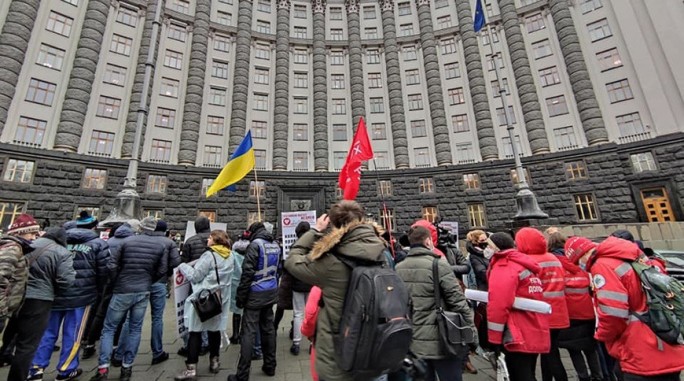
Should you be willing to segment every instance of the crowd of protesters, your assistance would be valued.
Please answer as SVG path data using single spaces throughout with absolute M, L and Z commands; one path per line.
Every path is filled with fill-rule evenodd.
M 504 360 L 510 381 L 534 381 L 539 362 L 543 381 L 566 381 L 570 372 L 561 361 L 561 350 L 567 350 L 579 381 L 679 380 L 684 364 L 684 343 L 664 342 L 643 317 L 648 314 L 649 302 L 640 277 L 632 264 L 636 262 L 666 274 L 665 263 L 626 231 L 618 231 L 600 243 L 578 236 L 565 237 L 557 227 L 545 231 L 526 227 L 514 232 L 469 231 L 463 253 L 451 234 L 426 220 L 417 220 L 400 239 L 368 219 L 362 206 L 350 200 L 337 203 L 312 226 L 302 222 L 296 229 L 297 238 L 286 258 L 270 223 L 255 222 L 233 240 L 228 232 L 211 229 L 209 219 L 200 216 L 195 222 L 195 234 L 181 245 L 168 238 L 167 222 L 150 217 L 120 224 L 111 229 L 107 241 L 100 238 L 97 219 L 85 213 L 59 227 L 43 229 L 27 213 L 17 217 L 0 241 L 0 329 L 4 329 L 0 354 L 0 366 L 10 365 L 7 381 L 42 380 L 57 347 L 61 353 L 55 367 L 58 381 L 74 380 L 81 376 L 80 359 L 98 356 L 98 367 L 90 381 L 107 381 L 111 367 L 121 367 L 119 380 L 130 381 L 140 343 L 146 310 L 150 305 L 152 366 L 170 359 L 163 347 L 163 315 L 168 295 L 168 280 L 175 268 L 190 282 L 192 291 L 184 303 L 185 342 L 177 353 L 187 358 L 185 367 L 174 377 L 178 381 L 194 381 L 198 378 L 200 357 L 209 354 L 209 372 L 216 375 L 221 367 L 220 347 L 224 332 L 231 331 L 228 342 L 241 345 L 235 373 L 228 375 L 228 381 L 249 381 L 253 360 L 263 360 L 261 370 L 267 377 L 276 375 L 276 338 L 285 310 L 293 310 L 293 319 L 285 324 L 291 340 L 290 355 L 310 354 L 313 380 L 462 380 L 465 374 L 479 372 L 470 360 L 477 354 Z M 404 361 L 372 374 L 347 369 L 340 362 L 339 337 L 353 274 L 357 266 L 385 267 L 402 280 L 410 299 L 413 338 Z M 459 314 L 463 329 L 474 332 L 474 339 L 463 342 L 459 350 L 446 350 L 439 320 L 441 310 Z M 220 312 L 205 319 L 197 308 L 212 292 L 220 295 Z M 516 297 L 544 302 L 551 306 L 549 314 L 516 308 Z M 472 302 L 464 297 L 466 288 L 487 292 L 488 302 Z

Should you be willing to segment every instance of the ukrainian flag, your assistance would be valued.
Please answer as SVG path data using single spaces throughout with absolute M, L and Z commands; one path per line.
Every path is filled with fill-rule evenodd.
M 226 164 L 205 194 L 209 197 L 221 190 L 236 183 L 245 177 L 255 166 L 255 157 L 252 142 L 251 131 L 248 132 L 236 150 L 231 156 Z

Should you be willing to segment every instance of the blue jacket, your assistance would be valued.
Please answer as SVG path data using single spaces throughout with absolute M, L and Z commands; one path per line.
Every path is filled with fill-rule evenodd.
M 242 267 L 242 272 L 239 286 L 236 295 L 236 306 L 240 308 L 259 309 L 276 303 L 277 299 L 277 291 L 278 287 L 277 272 L 281 255 L 280 247 L 275 243 L 273 238 L 264 228 L 253 233 L 251 242 L 247 249 Z
M 64 310 L 87 306 L 95 303 L 99 293 L 103 290 L 107 277 L 107 264 L 110 254 L 108 244 L 100 238 L 96 232 L 88 229 L 74 228 L 67 231 L 67 247 L 73 258 L 73 267 L 76 273 L 75 280 L 65 293 L 56 296 L 53 305 L 52 310 Z
M 132 228 L 124 224 L 118 228 L 115 232 L 113 237 L 109 238 L 107 242 L 109 246 L 111 252 L 118 251 L 124 240 L 127 238 L 136 235 Z

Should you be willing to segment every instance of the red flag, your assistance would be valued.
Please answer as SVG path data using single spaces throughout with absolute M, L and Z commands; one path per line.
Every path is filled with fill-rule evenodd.
M 362 162 L 373 158 L 373 152 L 370 141 L 368 136 L 364 119 L 361 117 L 360 121 L 347 157 L 344 165 L 339 175 L 339 186 L 344 192 L 343 200 L 354 200 L 359 190 L 361 173 L 361 166 Z

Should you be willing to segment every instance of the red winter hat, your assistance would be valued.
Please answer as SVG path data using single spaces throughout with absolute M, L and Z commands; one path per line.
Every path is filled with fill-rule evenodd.
M 597 244 L 588 239 L 584 237 L 575 236 L 569 238 L 566 242 L 564 248 L 566 256 L 571 263 L 577 264 L 580 258 L 584 256 L 589 251 L 596 248 Z
M 14 221 L 8 229 L 7 234 L 15 236 L 28 233 L 36 233 L 40 231 L 40 227 L 36 220 L 30 215 L 26 214 L 20 214 Z

